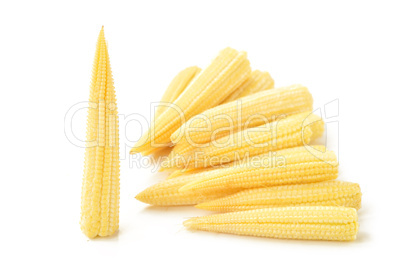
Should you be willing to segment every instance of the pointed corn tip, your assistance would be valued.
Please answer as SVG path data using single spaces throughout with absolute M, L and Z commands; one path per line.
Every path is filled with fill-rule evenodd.
M 145 200 L 145 194 L 146 196 L 145 190 L 139 193 L 135 196 L 135 199 L 144 203 L 148 204 Z
M 205 209 L 205 207 L 204 203 L 201 203 L 196 205 L 193 207 L 200 209 Z
M 195 218 L 191 218 L 183 222 L 183 226 L 187 228 L 192 228 L 194 220 L 195 220 Z
M 137 200 L 141 201 L 142 202 L 140 194 L 142 193 L 140 193 L 136 195 L 135 198 Z

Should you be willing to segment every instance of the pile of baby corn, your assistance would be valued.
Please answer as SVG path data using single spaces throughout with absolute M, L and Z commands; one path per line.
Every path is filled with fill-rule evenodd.
M 335 180 L 338 176 L 338 162 L 334 152 L 321 145 L 309 145 L 312 141 L 323 135 L 325 127 L 321 118 L 313 113 L 313 99 L 307 88 L 301 85 L 274 88 L 274 82 L 269 73 L 257 70 L 252 71 L 246 53 L 227 47 L 204 69 L 189 67 L 180 72 L 172 81 L 162 98 L 150 128 L 140 139 L 131 152 L 158 157 L 165 154 L 160 169 L 169 173 L 167 179 L 144 190 L 135 197 L 139 200 L 152 205 L 165 206 L 196 205 L 194 207 L 221 213 L 187 220 L 183 224 L 190 229 L 245 235 L 292 239 L 335 240 L 343 241 L 355 240 L 358 231 L 357 212 L 361 205 L 361 189 L 356 183 Z

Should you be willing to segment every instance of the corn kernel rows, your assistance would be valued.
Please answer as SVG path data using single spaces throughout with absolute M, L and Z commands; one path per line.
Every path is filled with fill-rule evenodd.
M 119 151 L 118 128 L 116 100 L 109 58 L 103 28 L 102 29 L 98 39 L 90 91 L 90 102 L 91 108 L 88 109 L 87 136 L 88 143 L 86 147 L 84 173 L 81 202 L 81 219 L 80 223 L 82 231 L 90 238 L 98 236 L 107 236 L 112 234 L 119 228 Z
M 166 109 L 155 118 L 155 128 L 151 128 L 138 142 L 132 153 L 150 154 L 160 150 L 152 142 L 172 147 L 170 155 L 162 163 L 162 170 L 172 170 L 169 179 L 148 188 L 136 196 L 138 200 L 155 206 L 196 205 L 197 208 L 228 213 L 207 216 L 186 220 L 183 225 L 191 229 L 246 235 L 280 238 L 347 241 L 356 239 L 358 227 L 356 210 L 361 206 L 361 192 L 358 184 L 333 180 L 338 177 L 338 163 L 334 152 L 323 146 L 309 146 L 311 141 L 323 135 L 324 123 L 320 117 L 311 113 L 313 100 L 306 87 L 299 85 L 273 89 L 273 80 L 267 72 L 251 71 L 245 53 L 227 48 L 206 68 L 190 80 L 186 75 L 181 78 L 188 83 L 170 100 L 183 111 L 185 121 L 180 121 L 176 113 Z M 236 122 L 231 124 L 221 119 L 227 115 Z M 243 116 L 235 117 L 240 109 L 244 112 Z M 261 117 L 250 121 L 248 117 L 257 115 Z M 283 158 L 284 162 L 281 166 L 275 159 Z M 249 158 L 261 165 L 250 165 Z M 194 127 L 208 130 L 202 131 L 191 131 Z M 267 157 L 270 165 L 263 165 Z

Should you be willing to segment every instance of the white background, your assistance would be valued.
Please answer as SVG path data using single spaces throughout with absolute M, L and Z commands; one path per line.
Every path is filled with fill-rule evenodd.
M 401 218 L 401 89 L 402 60 L 401 7 L 396 1 L 349 1 L 323 2 L 279 1 L 275 3 L 266 1 L 185 1 L 141 1 L 67 1 L 63 4 L 57 1 L 2 1 L 0 5 L 0 26 L 1 150 L 1 248 L 0 265 L 6 266 L 22 264 L 96 266 L 126 265 L 137 266 L 199 266 L 347 266 L 373 263 L 394 266 L 400 265 Z M 339 126 L 340 178 L 360 183 L 363 193 L 362 208 L 359 212 L 360 230 L 357 241 L 347 243 L 281 240 L 235 236 L 202 232 L 189 232 L 182 227 L 183 219 L 209 213 L 193 208 L 150 208 L 134 199 L 135 195 L 150 185 L 164 179 L 164 174 L 153 174 L 150 168 L 129 168 L 128 149 L 121 145 L 121 182 L 120 232 L 111 238 L 88 240 L 79 229 L 81 183 L 83 170 L 84 149 L 75 146 L 68 141 L 64 133 L 64 117 L 70 107 L 88 99 L 91 71 L 96 41 L 101 25 L 105 25 L 120 114 L 137 113 L 149 117 L 149 103 L 158 101 L 169 82 L 178 71 L 190 65 L 206 66 L 219 50 L 227 46 L 247 51 L 253 68 L 270 71 L 278 86 L 300 83 L 307 86 L 314 95 L 316 109 L 335 99 L 339 99 Z M 73 132 L 82 140 L 85 135 L 85 112 L 80 112 L 73 121 Z M 133 141 L 139 138 L 142 129 L 134 122 L 121 129 L 122 144 L 126 134 Z

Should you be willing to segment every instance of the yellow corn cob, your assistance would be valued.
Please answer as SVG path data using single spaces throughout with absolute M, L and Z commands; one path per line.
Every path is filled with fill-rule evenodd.
M 190 229 L 241 235 L 287 239 L 329 240 L 336 241 L 348 241 L 355 240 L 359 227 L 357 213 L 354 208 L 344 207 L 320 206 L 304 206 L 299 207 L 284 207 L 260 209 L 212 215 L 190 219 L 184 222 L 184 226 Z
M 164 102 L 165 104 L 158 107 L 155 113 L 155 117 L 157 117 L 165 111 L 167 107 L 166 106 L 164 106 L 169 103 L 173 103 L 190 83 L 194 78 L 201 70 L 200 68 L 196 66 L 192 66 L 185 69 L 178 73 L 171 82 L 165 92 L 160 102 Z
M 244 190 L 232 195 L 207 202 L 199 204 L 195 207 L 202 209 L 223 212 L 239 211 L 255 209 L 290 206 L 344 206 L 359 209 L 361 205 L 361 191 L 359 185 L 355 183 L 339 181 L 325 181 L 316 183 L 279 186 Z
M 244 161 L 237 165 L 208 172 L 193 175 L 193 180 L 179 189 L 180 192 L 188 190 L 217 190 L 225 188 L 253 188 L 270 186 L 309 183 L 335 179 L 338 174 L 338 165 L 335 153 L 331 151 L 322 152 L 321 145 L 316 149 L 307 150 L 304 146 L 294 148 L 286 149 L 273 153 L 264 154 Z
M 188 119 L 193 116 L 202 112 L 207 109 L 215 106 L 220 103 L 242 83 L 248 78 L 251 72 L 248 59 L 245 52 L 239 52 L 231 48 L 226 48 L 214 59 L 212 63 L 199 74 L 173 103 L 175 107 L 180 109 L 184 119 Z M 130 153 L 135 153 L 140 152 L 145 155 L 150 153 L 158 147 L 170 145 L 170 135 L 182 125 L 182 118 L 176 110 L 169 108 L 158 117 L 150 128 L 140 139 Z
M 227 103 L 246 96 L 262 91 L 274 88 L 274 81 L 268 72 L 262 72 L 258 70 L 254 70 L 251 74 L 249 78 L 242 84 L 230 95 L 221 103 Z
M 314 114 L 307 112 L 290 116 L 286 118 L 254 128 L 250 128 L 236 133 L 230 136 L 228 141 L 220 142 L 227 137 L 216 140 L 216 143 L 212 142 L 206 147 L 196 149 L 189 152 L 183 156 L 179 155 L 171 154 L 167 160 L 169 162 L 163 162 L 163 166 L 179 168 L 199 168 L 219 165 L 236 160 L 242 159 L 247 156 L 252 156 L 276 150 L 308 144 L 312 139 L 321 135 L 324 130 L 324 124 L 321 118 Z
M 81 206 L 81 229 L 88 237 L 92 238 L 96 236 L 107 236 L 112 234 L 118 229 L 119 223 L 119 139 L 117 110 L 115 93 L 108 52 L 104 35 L 103 26 L 98 38 L 89 97 L 90 105 L 88 113 L 87 138 L 88 143 L 85 153 L 85 162 Z
M 276 89 L 268 90 L 242 98 L 241 102 L 236 101 L 215 107 L 204 112 L 194 117 L 172 134 L 171 138 L 172 142 L 177 144 L 174 148 L 174 154 L 178 154 L 182 155 L 190 151 L 200 144 L 205 144 L 228 135 L 237 131 L 258 126 L 278 119 L 284 116 L 303 112 L 312 111 L 313 105 L 313 100 L 311 95 L 306 87 L 299 85 L 293 85 Z M 194 129 L 202 129 L 202 131 L 194 131 Z
M 153 205 L 162 206 L 192 205 L 215 199 L 221 197 L 238 192 L 238 189 L 227 189 L 212 191 L 210 189 L 206 195 L 202 190 L 195 192 L 189 191 L 183 192 L 179 192 L 178 189 L 194 179 L 190 176 L 183 176 L 173 179 L 165 180 L 146 189 L 137 195 L 136 199 L 142 202 Z

